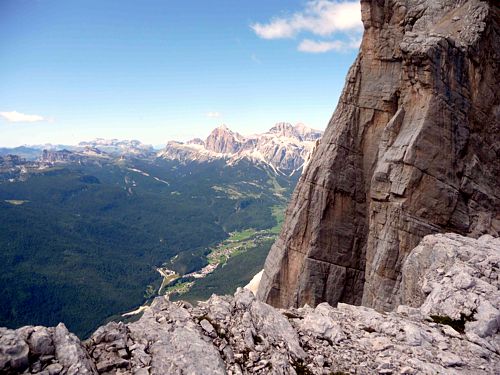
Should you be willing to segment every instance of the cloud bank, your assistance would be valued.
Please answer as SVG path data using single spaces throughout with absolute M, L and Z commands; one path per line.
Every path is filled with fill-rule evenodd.
M 25 114 L 15 111 L 12 111 L 8 112 L 0 112 L 0 116 L 2 117 L 9 122 L 14 123 L 22 122 L 26 122 L 30 123 L 43 121 L 46 120 L 43 116 L 37 115 L 33 115 Z
M 209 118 L 218 118 L 220 117 L 220 113 L 218 112 L 210 112 L 206 113 L 206 116 Z
M 301 33 L 309 33 L 324 38 L 330 37 L 336 33 L 344 33 L 349 35 L 358 34 L 364 29 L 361 20 L 361 10 L 359 1 L 309 0 L 302 11 L 294 13 L 288 16 L 280 17 L 276 17 L 265 23 L 255 23 L 250 26 L 257 36 L 264 39 L 276 39 L 291 38 L 296 36 Z M 347 43 L 340 40 L 327 40 L 315 41 L 308 39 L 304 39 L 298 46 L 298 51 L 318 53 L 334 50 L 338 51 L 348 49 L 356 48 L 360 44 Z

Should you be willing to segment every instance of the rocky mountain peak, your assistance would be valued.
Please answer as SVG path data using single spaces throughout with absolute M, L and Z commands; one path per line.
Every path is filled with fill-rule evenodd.
M 153 149 L 151 145 L 147 145 L 137 140 L 127 140 L 111 139 L 97 138 L 90 141 L 83 141 L 78 144 L 79 148 L 88 148 L 101 151 L 107 153 L 117 155 L 146 155 L 152 153 Z
M 350 70 L 338 106 L 295 191 L 279 238 L 268 256 L 258 294 L 263 301 L 280 307 L 315 305 L 324 301 L 334 305 L 340 302 L 362 304 L 384 310 L 391 310 L 397 305 L 396 296 L 401 286 L 401 267 L 409 253 L 426 234 L 451 231 L 474 237 L 486 233 L 498 235 L 500 231 L 500 169 L 499 157 L 500 111 L 500 38 L 500 8 L 491 1 L 467 0 L 440 0 L 408 1 L 361 1 L 363 22 L 365 30 L 359 54 Z
M 280 136 L 292 138 L 296 138 L 300 139 L 300 135 L 297 131 L 294 126 L 289 123 L 283 122 L 282 122 L 275 124 L 268 132 Z
M 198 138 L 193 138 L 195 139 L 192 139 L 185 143 L 189 144 L 200 145 L 204 146 L 205 144 L 205 143 L 202 139 Z
M 303 141 L 316 141 L 320 139 L 323 134 L 323 132 L 315 129 L 313 129 L 301 123 L 299 123 L 295 125 L 295 129 L 301 137 Z
M 317 140 L 321 138 L 322 131 L 314 130 L 302 124 L 294 126 L 285 122 L 277 124 L 267 132 L 246 137 L 230 130 L 226 125 L 222 125 L 212 131 L 206 141 L 196 138 L 184 144 L 177 142 L 169 142 L 164 150 L 159 153 L 160 157 L 186 162 L 191 160 L 202 161 L 218 158 L 226 158 L 230 164 L 243 159 L 251 160 L 257 163 L 265 163 L 280 173 L 291 174 L 301 170 L 311 151 L 315 146 Z
M 44 149 L 40 158 L 41 162 L 49 163 L 72 162 L 80 160 L 80 156 L 73 152 L 65 149 L 61 150 L 50 150 Z
M 359 55 L 350 71 L 339 104 L 324 135 L 305 170 L 289 206 L 281 234 L 267 258 L 257 298 L 248 290 L 239 289 L 233 296 L 215 296 L 195 306 L 158 296 L 135 323 L 108 323 L 98 329 L 83 343 L 62 324 L 55 327 L 26 326 L 15 330 L 0 327 L 0 374 L 71 374 L 325 374 L 338 373 L 375 374 L 500 374 L 500 240 L 492 236 L 500 235 L 500 140 L 500 8 L 492 1 L 468 0 L 409 0 L 361 1 L 365 34 Z M 281 137 L 245 138 L 220 128 L 209 135 L 207 148 L 177 143 L 169 144 L 172 150 L 183 150 L 185 158 L 195 149 L 213 157 L 250 157 L 286 166 L 290 155 L 301 150 L 299 143 L 286 144 Z
M 281 137 L 296 139 L 300 141 L 315 141 L 321 138 L 323 132 L 310 128 L 301 123 L 294 125 L 285 122 L 281 122 L 276 124 L 270 129 L 268 133 Z
M 239 151 L 244 141 L 243 137 L 238 134 L 230 130 L 227 126 L 223 124 L 218 127 L 212 131 L 205 141 L 205 145 L 208 150 L 218 153 L 225 154 L 233 154 Z
M 0 156 L 0 165 L 3 166 L 12 167 L 23 163 L 26 161 L 18 155 L 14 155 L 8 154 L 4 156 Z

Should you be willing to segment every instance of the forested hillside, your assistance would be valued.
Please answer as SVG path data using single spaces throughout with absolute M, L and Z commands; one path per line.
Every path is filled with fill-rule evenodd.
M 110 315 L 129 310 L 144 302 L 162 282 L 156 268 L 173 259 L 169 267 L 182 275 L 201 268 L 208 263 L 206 257 L 209 248 L 229 237 L 229 233 L 246 229 L 261 230 L 273 228 L 277 223 L 271 208 L 285 204 L 296 181 L 292 178 L 277 175 L 268 168 L 243 160 L 230 167 L 222 160 L 200 163 L 193 162 L 182 164 L 176 161 L 133 159 L 123 160 L 88 161 L 83 163 L 68 163 L 32 173 L 22 180 L 0 182 L 0 292 L 2 299 L 0 306 L 0 326 L 16 327 L 27 324 L 55 325 L 61 321 L 80 336 L 85 336 Z M 265 255 L 259 253 L 257 259 L 263 260 Z

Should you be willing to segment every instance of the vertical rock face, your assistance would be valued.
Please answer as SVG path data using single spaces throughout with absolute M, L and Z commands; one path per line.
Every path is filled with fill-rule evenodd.
M 401 266 L 407 255 L 425 235 L 440 232 L 455 232 L 474 237 L 487 233 L 499 235 L 500 225 L 500 8 L 493 2 L 474 0 L 375 0 L 362 2 L 362 15 L 365 31 L 359 55 L 350 70 L 340 101 L 324 136 L 294 193 L 281 234 L 268 256 L 258 293 L 259 298 L 275 306 L 287 307 L 308 304 L 347 302 L 388 310 L 395 307 L 401 279 Z

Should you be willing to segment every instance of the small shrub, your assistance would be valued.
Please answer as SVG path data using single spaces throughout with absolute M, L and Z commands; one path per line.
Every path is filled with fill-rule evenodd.
M 450 318 L 450 317 L 446 316 L 432 315 L 430 316 L 432 320 L 436 323 L 444 325 L 447 325 L 451 327 L 461 334 L 465 333 L 465 323 L 467 322 L 474 321 L 473 316 L 475 314 L 475 310 L 468 316 L 467 316 L 461 312 L 460 319 L 456 320 Z

